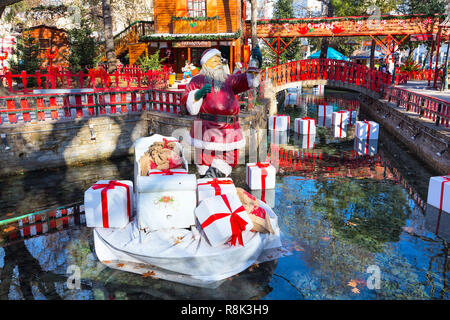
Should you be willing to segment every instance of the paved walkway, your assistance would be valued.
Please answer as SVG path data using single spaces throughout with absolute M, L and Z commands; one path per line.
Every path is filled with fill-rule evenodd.
M 450 90 L 444 91 L 440 91 L 436 89 L 428 87 L 428 81 L 408 80 L 408 84 L 398 85 L 397 87 L 415 92 L 416 93 L 425 95 L 444 100 L 448 102 L 450 102 Z M 431 81 L 429 85 L 433 86 L 433 81 Z

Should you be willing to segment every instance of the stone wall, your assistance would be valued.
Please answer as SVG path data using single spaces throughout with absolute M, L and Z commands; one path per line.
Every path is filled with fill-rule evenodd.
M 147 135 L 148 131 L 147 123 L 144 119 L 145 114 L 127 114 L 123 115 L 108 116 L 68 121 L 33 123 L 5 126 L 1 127 L 1 133 L 6 135 L 7 149 L 4 143 L 0 143 L 0 160 L 2 164 L 0 171 L 1 176 L 41 169 L 63 166 L 79 165 L 87 162 L 101 160 L 126 155 L 133 152 L 132 145 L 139 137 Z
M 121 114 L 68 121 L 30 123 L 24 124 L 2 126 L 0 132 L 6 135 L 5 139 L 9 150 L 1 140 L 0 143 L 0 160 L 2 164 L 0 168 L 0 176 L 13 175 L 18 173 L 55 167 L 80 165 L 85 163 L 130 155 L 134 153 L 133 144 L 137 139 L 155 133 L 169 136 L 173 134 L 177 138 L 181 137 L 185 138 L 195 117 L 191 116 L 184 116 L 154 111 L 147 111 L 141 114 Z M 241 112 L 240 117 L 241 126 L 244 131 L 250 128 L 267 128 L 267 103 L 263 103 L 253 111 Z M 258 140 L 263 136 L 262 132 L 257 138 Z

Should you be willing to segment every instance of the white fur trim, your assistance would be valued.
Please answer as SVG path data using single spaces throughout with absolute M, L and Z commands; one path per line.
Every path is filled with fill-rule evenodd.
M 214 49 L 208 49 L 208 50 L 203 56 L 200 61 L 200 63 L 203 67 L 203 64 L 207 62 L 209 59 L 216 55 L 220 55 L 221 53 L 218 49 L 212 48 Z
M 205 165 L 198 165 L 197 163 L 196 167 L 197 167 L 198 174 L 201 175 L 201 176 L 206 174 L 206 172 L 209 168 L 209 166 Z
M 189 92 L 188 97 L 186 103 L 186 107 L 189 114 L 193 115 L 197 115 L 201 107 L 203 100 L 203 98 L 202 98 L 197 101 L 195 101 L 195 93 L 200 89 L 196 89 Z
M 247 77 L 248 86 L 251 88 L 255 88 L 259 86 L 260 82 L 260 76 L 259 74 L 255 76 L 253 73 L 249 72 L 246 73 Z
M 229 176 L 230 175 L 232 171 L 232 167 L 227 163 L 224 160 L 215 158 L 214 159 L 211 164 L 211 167 L 213 167 L 217 169 L 223 173 L 227 176 Z
M 194 138 L 192 138 L 189 134 L 189 139 L 188 143 L 196 148 L 209 150 L 222 151 L 231 151 L 236 149 L 240 149 L 244 147 L 245 147 L 245 139 L 243 139 L 239 141 L 228 143 L 208 142 Z

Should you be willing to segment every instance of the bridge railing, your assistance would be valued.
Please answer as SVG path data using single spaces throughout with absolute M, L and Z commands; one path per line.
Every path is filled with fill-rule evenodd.
M 49 119 L 54 120 L 72 120 L 76 118 L 131 113 L 137 113 L 149 110 L 178 114 L 183 112 L 181 102 L 182 92 L 159 89 L 149 89 L 144 91 L 140 91 L 132 89 L 124 89 L 122 90 L 107 90 L 96 92 L 92 92 L 68 94 L 42 94 L 20 95 L 0 97 L 0 125 L 5 124 L 32 123 Z
M 109 74 L 102 68 L 96 69 L 92 69 L 87 73 L 81 72 L 75 73 L 65 70 L 54 72 L 46 72 L 36 71 L 33 75 L 23 71 L 19 74 L 14 74 L 10 72 L 0 76 L 0 81 L 4 81 L 10 92 L 15 93 L 30 93 L 34 89 L 46 89 L 91 88 L 95 91 L 108 89 L 131 88 L 131 87 L 142 90 L 157 88 L 159 89 L 167 87 L 170 71 L 166 69 L 155 71 L 143 71 L 137 66 L 122 66 L 118 68 L 114 73 Z
M 434 122 L 436 126 L 449 127 L 450 119 L 450 102 L 436 98 L 424 95 L 400 88 L 396 87 L 389 87 L 384 91 L 383 98 L 396 104 L 396 106 L 405 109 L 406 111 L 415 113 Z
M 371 69 L 365 66 L 358 64 L 339 60 L 325 59 L 308 59 L 288 63 L 269 68 L 262 72 L 262 77 L 267 78 L 271 78 L 273 86 L 280 86 L 292 82 L 310 80 L 325 80 L 338 81 L 344 83 L 352 84 L 380 93 L 392 83 L 392 76 L 377 70 Z M 404 81 L 404 77 L 398 75 L 394 82 Z

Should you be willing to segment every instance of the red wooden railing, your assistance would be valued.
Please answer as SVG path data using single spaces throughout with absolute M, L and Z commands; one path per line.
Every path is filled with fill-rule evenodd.
M 80 85 L 84 84 L 83 77 L 87 76 L 93 84 L 97 78 L 97 84 L 90 93 L 68 94 L 23 95 L 0 97 L 0 122 L 17 123 L 18 115 L 22 115 L 22 120 L 26 122 L 31 121 L 32 115 L 38 120 L 44 120 L 46 115 L 52 119 L 81 117 L 108 114 L 115 114 L 120 106 L 120 112 L 134 112 L 146 110 L 156 110 L 174 113 L 180 113 L 182 109 L 181 102 L 182 91 L 169 91 L 165 89 L 168 81 L 168 70 L 143 73 L 136 69 L 132 75 L 131 70 L 126 70 L 122 74 L 118 69 L 112 76 L 102 72 L 97 77 L 80 73 L 79 78 Z M 450 107 L 446 101 L 418 94 L 392 86 L 392 76 L 388 74 L 353 63 L 327 59 L 308 59 L 284 64 L 262 71 L 262 79 L 269 78 L 274 86 L 278 86 L 298 81 L 311 80 L 326 80 L 350 84 L 378 93 L 387 100 L 397 102 L 398 106 L 402 107 L 435 121 L 436 125 L 448 127 L 450 116 Z M 264 81 L 259 88 L 251 90 L 239 97 L 241 102 L 251 109 L 257 97 L 264 92 Z M 406 74 L 396 74 L 395 84 L 405 81 Z M 120 76 L 126 77 L 126 85 L 121 88 L 120 83 Z M 135 84 L 131 85 L 132 77 L 137 77 Z M 66 75 L 66 82 L 70 78 L 77 75 Z
M 105 89 L 104 91 L 70 94 L 46 94 L 20 95 L 0 97 L 0 102 L 6 105 L 0 107 L 0 124 L 5 123 L 13 124 L 18 123 L 36 121 L 42 121 L 48 118 L 53 120 L 62 119 L 70 119 L 108 114 L 113 115 L 119 113 L 134 113 L 149 110 L 178 114 L 182 112 L 181 105 L 182 92 L 157 89 L 150 89 L 143 91 L 139 91 L 132 89 L 117 90 L 115 89 Z
M 92 88 L 96 91 L 101 91 L 107 89 L 113 89 L 134 88 L 138 90 L 144 90 L 156 88 L 166 88 L 170 70 L 166 68 L 158 71 L 142 71 L 139 66 L 120 66 L 114 73 L 108 74 L 103 68 L 91 69 L 87 74 L 81 71 L 75 74 L 67 70 L 62 70 L 55 72 L 45 72 L 37 71 L 33 74 L 28 74 L 25 70 L 18 74 L 14 74 L 10 72 L 0 76 L 0 81 L 6 80 L 9 91 L 13 93 L 29 93 L 34 89 L 80 88 Z M 34 84 L 30 85 L 33 79 Z
M 449 127 L 450 117 L 450 102 L 443 100 L 396 87 L 389 87 L 384 91 L 383 98 L 391 102 L 396 103 L 397 107 L 402 107 L 407 111 L 416 113 L 425 118 L 432 120 L 438 126 Z

